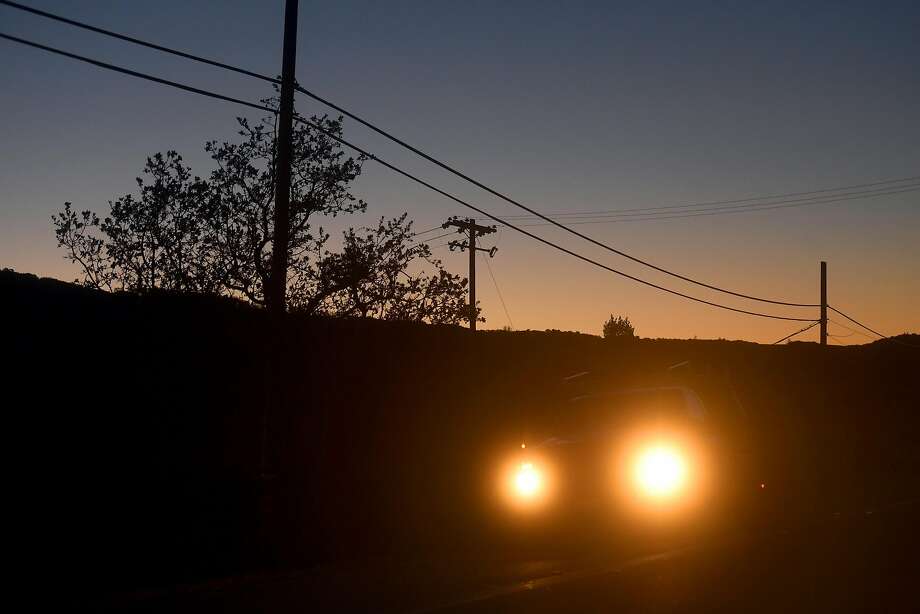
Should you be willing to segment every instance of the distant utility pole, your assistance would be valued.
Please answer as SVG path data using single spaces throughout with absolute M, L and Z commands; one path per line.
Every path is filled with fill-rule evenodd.
M 820 345 L 827 346 L 827 263 L 821 260 L 820 267 Z
M 283 45 L 282 72 L 280 99 L 277 153 L 275 172 L 276 178 L 273 246 L 270 284 L 266 298 L 270 310 L 275 313 L 283 313 L 285 309 L 288 234 L 289 226 L 289 206 L 291 174 L 293 108 L 295 87 L 295 71 L 298 13 L 298 0 L 286 0 Z
M 476 275 L 475 277 L 476 251 L 487 252 L 493 258 L 498 248 L 487 249 L 476 247 L 476 237 L 496 232 L 496 226 L 485 226 L 476 224 L 472 217 L 462 221 L 458 218 L 451 218 L 441 226 L 445 228 L 456 227 L 459 232 L 466 232 L 468 236 L 467 242 L 462 243 L 453 241 L 449 244 L 452 251 L 456 249 L 469 251 L 469 294 L 470 330 L 475 332 L 477 315 L 476 308 Z

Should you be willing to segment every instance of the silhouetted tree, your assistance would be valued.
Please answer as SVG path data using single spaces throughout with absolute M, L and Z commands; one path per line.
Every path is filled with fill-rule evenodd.
M 426 321 L 433 323 L 455 323 L 469 319 L 465 299 L 467 280 L 444 270 L 441 261 L 432 257 L 428 244 L 412 241 L 411 222 L 407 222 L 407 214 L 398 218 L 387 220 L 381 218 L 376 229 L 348 230 L 343 234 L 343 250 L 339 253 L 328 253 L 319 262 L 317 274 L 302 277 L 317 280 L 321 289 L 314 288 L 302 293 L 295 288 L 294 296 L 311 296 L 311 301 L 297 304 L 297 308 L 307 311 L 322 311 L 333 314 L 396 320 Z M 410 266 L 429 264 L 434 270 L 433 275 L 422 271 L 409 273 Z
M 52 216 L 58 245 L 67 251 L 66 257 L 82 269 L 83 279 L 76 279 L 74 283 L 81 283 L 88 287 L 113 291 L 113 284 L 118 283 L 116 272 L 111 269 L 110 262 L 105 251 L 105 241 L 96 236 L 100 223 L 98 216 L 89 210 L 84 210 L 78 214 L 73 210 L 70 202 L 65 202 L 63 211 Z
M 603 327 L 603 335 L 605 339 L 622 338 L 635 338 L 635 329 L 627 317 L 615 316 L 611 314 Z
M 270 282 L 274 210 L 277 125 L 273 114 L 254 125 L 244 118 L 238 118 L 240 142 L 208 142 L 206 148 L 217 165 L 209 180 L 215 195 L 215 207 L 210 216 L 210 240 L 217 248 L 226 274 L 225 287 L 259 305 L 265 302 L 265 289 Z M 346 157 L 339 143 L 323 132 L 295 121 L 292 142 L 292 169 L 288 255 L 289 268 L 288 301 L 292 304 L 306 305 L 325 298 L 312 293 L 327 291 L 324 281 L 313 277 L 318 273 L 317 260 L 324 252 L 329 235 L 311 223 L 311 216 L 335 216 L 366 211 L 366 203 L 350 194 L 349 184 L 360 175 L 363 158 Z M 313 116 L 309 120 L 330 134 L 342 136 L 342 120 Z M 270 99 L 262 102 L 274 107 L 277 101 Z
M 130 194 L 109 202 L 109 215 L 102 219 L 90 211 L 74 212 L 70 203 L 65 203 L 64 211 L 52 217 L 58 243 L 67 250 L 67 257 L 83 269 L 83 285 L 101 289 L 143 291 L 155 288 L 188 292 L 214 292 L 220 286 L 220 273 L 215 269 L 214 253 L 207 241 L 203 240 L 206 226 L 205 208 L 209 200 L 209 186 L 193 174 L 174 150 L 164 154 L 159 153 L 147 159 L 142 176 L 136 179 L 139 192 L 137 196 Z
M 67 251 L 67 257 L 82 268 L 84 285 L 105 290 L 147 291 L 152 289 L 232 295 L 260 305 L 265 303 L 264 289 L 270 283 L 274 209 L 275 163 L 277 134 L 273 115 L 253 125 L 246 119 L 238 118 L 240 142 L 208 142 L 205 148 L 217 165 L 206 181 L 194 175 L 174 150 L 148 158 L 141 178 L 137 179 L 139 193 L 109 202 L 109 215 L 102 219 L 92 211 L 75 212 L 69 202 L 52 220 L 59 245 Z M 310 313 L 457 324 L 469 318 L 463 303 L 467 280 L 447 272 L 424 243 L 414 241 L 407 215 L 379 222 L 376 228 L 345 231 L 340 253 L 326 248 L 330 235 L 314 223 L 316 216 L 336 216 L 366 211 L 366 203 L 352 195 L 348 186 L 359 176 L 364 158 L 346 157 L 333 135 L 342 135 L 342 120 L 314 116 L 309 119 L 323 130 L 295 122 L 293 143 L 287 298 L 292 310 Z

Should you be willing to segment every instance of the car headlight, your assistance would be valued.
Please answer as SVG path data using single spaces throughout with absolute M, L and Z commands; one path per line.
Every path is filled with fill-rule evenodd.
M 542 487 L 543 478 L 540 472 L 529 462 L 525 462 L 520 465 L 514 479 L 514 488 L 518 496 L 525 498 L 532 498 L 538 495 Z
M 525 455 L 514 455 L 501 465 L 498 475 L 498 493 L 505 504 L 513 509 L 528 513 L 544 509 L 555 496 L 556 478 L 553 465 L 541 454 L 529 452 Z
M 686 485 L 688 469 L 687 461 L 682 452 L 675 447 L 665 444 L 656 444 L 640 450 L 635 461 L 633 478 L 642 495 L 658 499 L 670 498 L 682 492 Z

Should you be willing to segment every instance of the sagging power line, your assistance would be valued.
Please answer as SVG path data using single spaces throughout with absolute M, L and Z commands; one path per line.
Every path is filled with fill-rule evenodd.
M 726 289 L 683 275 L 653 264 L 588 236 L 561 223 L 488 186 L 417 148 L 358 116 L 298 85 L 298 91 L 324 104 L 418 155 L 432 163 L 497 197 L 528 212 L 534 216 L 575 236 L 605 250 L 672 277 L 715 291 L 754 301 L 794 307 L 816 307 L 816 304 L 801 303 L 768 299 Z M 506 226 L 520 230 L 521 226 L 513 226 L 505 222 Z M 486 215 L 487 219 L 495 220 L 493 216 Z
M 98 60 L 32 41 L 0 32 L 0 38 L 87 63 L 109 70 L 172 87 L 192 93 L 273 113 L 278 111 L 267 106 L 206 90 L 174 81 L 158 77 Z
M 856 331 L 847 329 L 850 331 L 846 334 L 839 335 L 837 334 L 828 333 L 828 337 L 833 339 L 848 338 L 856 334 Z M 832 320 L 828 320 L 838 326 L 842 326 L 840 324 Z M 845 328 L 847 327 L 842 327 Z
M 655 289 L 696 302 L 739 313 L 766 318 L 791 321 L 812 322 L 812 318 L 799 318 L 769 314 L 736 308 L 683 293 L 648 281 L 616 269 L 532 233 L 461 199 L 406 171 L 387 162 L 381 158 L 358 146 L 325 130 L 313 122 L 300 118 L 300 122 L 310 126 L 336 141 L 373 160 L 395 172 L 454 201 L 476 212 L 497 223 L 501 224 L 543 244 L 607 271 Z
M 674 272 L 632 255 L 582 233 L 547 216 L 496 190 L 402 140 L 383 129 L 330 101 L 298 85 L 297 91 L 337 111 L 456 176 L 517 207 L 542 220 L 596 246 L 664 274 L 714 291 L 754 301 L 779 305 L 797 307 L 818 307 L 814 304 L 770 299 L 734 291 L 711 284 Z M 0 0 L 2 4 L 92 31 L 101 34 L 164 52 L 275 83 L 280 82 L 276 79 L 223 63 L 173 49 L 110 31 L 29 7 L 15 2 Z
M 866 325 L 837 309 L 832 306 L 828 305 L 828 308 L 838 314 L 860 327 L 876 335 L 879 339 L 883 339 L 899 345 L 916 349 L 920 349 L 920 345 L 915 345 L 890 336 L 885 335 Z M 855 330 L 837 322 L 835 323 L 857 334 L 860 334 L 868 338 L 873 338 L 868 335 L 857 330 Z
M 884 189 L 867 190 L 858 192 L 847 192 L 810 198 L 754 204 L 749 206 L 723 207 L 676 212 L 625 214 L 621 216 L 613 215 L 587 219 L 569 218 L 565 220 L 568 225 L 583 225 L 653 221 L 745 213 L 837 203 L 920 191 L 920 184 L 909 184 L 900 186 L 890 186 Z M 523 224 L 526 227 L 548 226 L 552 224 L 542 223 Z M 532 216 L 528 218 L 520 217 L 524 221 L 537 218 Z
M 76 27 L 162 52 L 180 57 L 269 82 L 280 84 L 281 79 L 271 77 L 221 62 L 185 52 L 119 33 L 32 7 L 7 0 L 0 0 L 0 5 L 5 5 L 9 7 Z
M 804 191 L 754 196 L 738 199 L 694 202 L 686 204 L 575 212 L 548 212 L 547 217 L 574 219 L 568 225 L 579 225 L 592 223 L 579 218 L 629 216 L 629 214 L 642 215 L 646 212 L 658 211 L 668 216 L 656 219 L 674 219 L 680 217 L 695 217 L 695 215 L 669 215 L 677 210 L 779 199 L 797 196 L 832 193 L 887 185 L 894 189 L 893 184 L 912 182 L 920 179 L 920 175 L 908 177 Z M 36 15 L 144 47 L 272 83 L 281 84 L 280 79 L 229 64 L 109 30 L 83 22 L 8 0 L 0 0 L 0 4 Z M 320 102 L 348 115 L 357 121 L 363 121 L 311 92 L 307 92 L 298 86 L 299 90 Z M 778 207 L 771 206 L 795 201 L 782 201 L 777 203 L 755 203 L 739 207 L 759 207 L 751 210 L 764 210 Z M 838 200 L 839 194 L 814 198 L 835 198 L 825 202 L 838 202 L 873 196 L 885 196 L 889 193 L 869 195 L 865 196 Z M 522 214 L 505 216 L 506 219 L 534 219 L 533 215 Z M 618 221 L 642 221 L 638 218 Z M 821 199 L 812 204 L 825 204 Z M 528 227 L 537 226 L 531 223 Z M 902 193 L 898 191 L 891 194 Z
M 850 327 L 843 323 L 833 319 L 829 318 L 829 322 L 834 324 L 848 331 L 849 331 L 849 335 L 845 335 L 848 337 L 854 335 L 859 335 L 869 339 L 874 339 L 878 338 L 874 336 L 861 330 L 855 329 Z M 843 336 L 841 335 L 835 335 L 838 336 Z
M 144 47 L 272 83 L 281 84 L 281 79 L 201 56 L 161 45 L 135 37 L 123 34 L 9 0 L 0 0 L 0 4 L 36 15 Z M 609 210 L 595 210 L 576 212 L 552 212 L 545 214 L 551 217 L 583 217 L 588 215 L 615 214 L 634 212 L 683 209 L 715 205 L 722 205 L 774 199 L 859 189 L 890 184 L 910 182 L 920 180 L 920 175 L 804 191 L 781 193 L 770 195 L 761 195 L 729 200 L 705 201 L 675 205 L 644 207 Z M 301 92 L 334 109 L 332 101 L 321 99 L 314 93 L 303 91 Z M 530 214 L 503 216 L 507 219 L 519 219 L 533 217 Z M 345 114 L 345 109 L 335 109 Z M 351 118 L 360 121 L 357 117 Z
M 439 188 L 388 162 L 355 144 L 330 132 L 313 122 L 298 116 L 294 120 L 311 127 L 339 143 L 357 152 L 399 174 L 496 222 L 512 229 L 532 239 L 578 259 L 625 278 L 655 289 L 699 303 L 738 313 L 777 320 L 812 322 L 811 318 L 800 318 L 770 314 L 737 308 L 690 295 L 665 287 L 613 268 L 537 235 L 490 213 Z M 0 33 L 1 38 L 88 63 L 96 66 L 212 98 L 236 103 L 240 105 L 277 114 L 277 110 L 267 106 L 239 99 L 125 68 L 10 35 Z M 778 303 L 799 306 L 817 306 L 812 304 Z
M 910 177 L 890 179 L 867 183 L 843 186 L 800 192 L 795 192 L 764 196 L 756 196 L 733 200 L 711 201 L 676 205 L 575 212 L 560 212 L 546 214 L 555 218 L 578 218 L 601 217 L 636 214 L 659 211 L 663 214 L 670 214 L 676 210 L 709 207 L 716 209 L 742 207 L 765 206 L 752 201 L 787 199 L 791 197 L 821 194 L 825 196 L 812 196 L 808 198 L 829 198 L 835 196 L 833 193 L 870 188 L 877 186 L 888 186 L 877 190 L 893 189 L 898 186 L 888 185 L 920 181 L 920 175 Z M 534 217 L 527 215 L 510 215 L 505 217 L 509 219 L 525 219 Z
M 805 201 L 823 203 L 908 192 L 918 189 L 915 185 L 892 185 L 917 180 L 920 176 L 911 177 L 800 192 L 795 192 L 766 196 L 758 196 L 726 201 L 712 201 L 678 205 L 629 209 L 607 212 L 565 212 L 558 216 L 573 218 L 590 216 L 615 215 L 638 211 L 655 211 L 672 212 L 688 216 L 709 214 L 713 212 L 702 210 L 685 211 L 690 208 L 711 205 L 729 205 L 737 203 L 749 203 L 736 208 L 756 210 Z M 129 42 L 273 83 L 281 83 L 278 79 L 220 62 L 100 28 L 7 0 L 0 0 L 1 4 Z M 13 36 L 0 34 L 2 38 L 89 63 L 104 68 L 178 88 L 190 92 L 273 113 L 277 111 L 269 107 L 120 67 Z M 333 108 L 451 172 L 529 211 L 526 207 L 517 203 L 464 175 L 340 107 L 298 86 L 297 90 Z M 742 313 L 788 320 L 811 321 L 801 318 L 790 318 L 741 310 L 707 301 L 670 290 L 625 274 L 630 279 L 691 300 Z M 754 300 L 762 299 L 711 286 L 659 269 L 664 272 L 715 290 Z M 789 202 L 753 203 L 752 201 L 773 199 L 781 197 L 810 195 L 825 194 Z M 844 317 L 881 338 L 887 337 L 834 308 L 827 306 Z M 513 229 L 539 241 L 558 248 L 553 244 L 522 230 L 525 225 L 507 225 Z M 617 273 L 621 273 L 561 247 L 564 252 Z M 767 302 L 793 306 L 811 307 L 820 305 L 763 300 Z M 874 187 L 885 186 L 881 188 L 845 194 L 839 194 L 843 190 Z M 656 269 L 654 266 L 624 254 L 619 254 Z M 506 219 L 526 219 L 526 215 L 506 216 Z M 545 215 L 534 211 L 531 217 L 546 219 Z M 343 144 L 359 151 L 364 151 L 344 141 Z M 816 322 L 826 324 L 827 318 L 823 317 Z M 713 209 L 735 209 L 735 207 L 713 207 Z M 487 214 L 485 219 L 499 219 Z M 384 163 L 375 156 L 369 156 L 379 162 Z M 434 228 L 417 234 L 430 233 Z M 551 221 L 551 225 L 562 226 Z

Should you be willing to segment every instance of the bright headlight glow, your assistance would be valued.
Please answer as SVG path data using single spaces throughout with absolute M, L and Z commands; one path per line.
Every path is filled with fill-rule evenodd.
M 678 450 L 665 445 L 656 445 L 640 451 L 635 467 L 635 480 L 644 494 L 658 498 L 665 498 L 676 494 L 683 489 L 686 479 L 687 470 L 686 461 Z
M 528 498 L 535 496 L 539 491 L 541 487 L 542 479 L 538 470 L 534 467 L 532 463 L 526 462 L 520 465 L 514 480 L 515 489 L 519 495 Z

